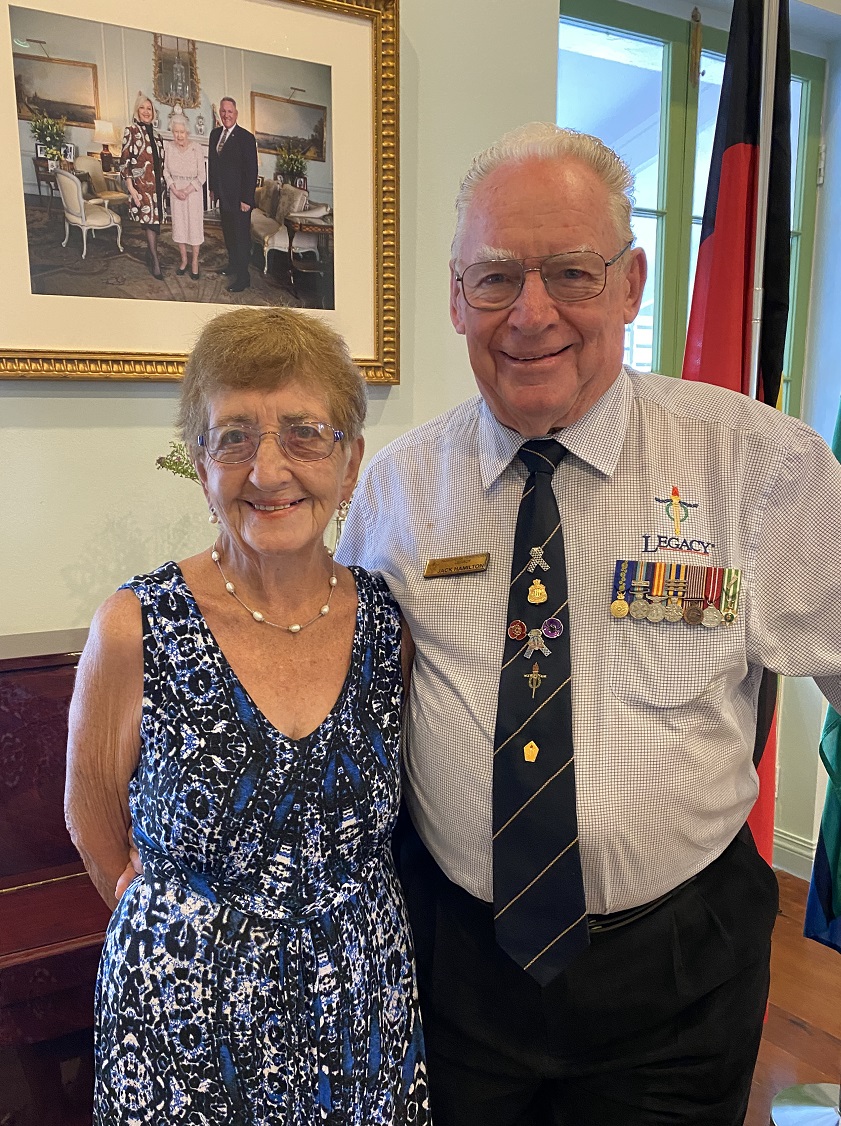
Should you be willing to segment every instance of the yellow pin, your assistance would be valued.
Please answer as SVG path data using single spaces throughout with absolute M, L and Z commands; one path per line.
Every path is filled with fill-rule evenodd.
M 545 587 L 540 579 L 533 579 L 527 595 L 529 604 L 539 604 L 547 601 L 548 595 Z
M 533 741 L 531 741 L 524 746 L 524 755 L 525 761 L 532 763 L 535 761 L 539 752 L 539 746 Z

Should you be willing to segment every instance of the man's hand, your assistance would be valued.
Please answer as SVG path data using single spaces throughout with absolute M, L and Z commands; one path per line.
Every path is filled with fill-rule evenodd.
M 144 868 L 137 849 L 134 844 L 133 840 L 130 835 L 129 861 L 117 882 L 115 889 L 115 897 L 118 903 L 124 893 L 137 876 L 143 874 Z

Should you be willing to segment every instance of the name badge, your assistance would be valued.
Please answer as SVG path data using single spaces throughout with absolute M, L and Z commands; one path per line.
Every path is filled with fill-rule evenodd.
M 427 561 L 423 577 L 427 579 L 436 577 L 453 576 L 472 573 L 478 573 L 487 570 L 490 557 L 490 552 L 485 552 L 462 556 L 438 559 L 431 559 Z

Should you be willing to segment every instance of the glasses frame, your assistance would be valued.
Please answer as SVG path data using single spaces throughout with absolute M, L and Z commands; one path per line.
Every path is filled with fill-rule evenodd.
M 257 445 L 253 453 L 239 461 L 219 460 L 211 451 L 206 440 L 211 431 L 233 426 L 237 424 L 226 424 L 216 427 L 211 427 L 205 432 L 200 433 L 198 437 L 198 444 L 216 464 L 226 467 L 246 464 L 255 459 L 260 448 L 263 438 L 269 435 L 274 436 L 279 446 L 288 458 L 302 464 L 306 464 L 325 460 L 331 456 L 337 443 L 341 442 L 345 436 L 344 431 L 336 429 L 326 422 L 311 421 L 307 423 L 290 423 L 283 429 L 287 431 L 292 427 L 299 425 L 315 425 L 323 428 L 333 435 L 333 447 L 322 456 L 314 458 L 300 458 L 291 453 L 284 442 L 281 430 L 271 429 L 260 431 L 257 436 Z M 240 428 L 244 430 L 250 429 L 246 424 L 242 424 Z
M 517 301 L 524 287 L 526 274 L 530 272 L 539 272 L 549 298 L 562 304 L 571 304 L 593 299 L 603 293 L 607 283 L 607 269 L 618 261 L 633 245 L 633 239 L 608 261 L 597 251 L 564 252 L 546 255 L 539 258 L 513 259 L 500 259 L 499 262 L 516 262 L 521 268 L 521 276 L 519 286 L 512 299 L 504 304 L 491 307 L 475 305 L 468 298 L 464 284 L 464 274 L 474 265 L 494 265 L 494 260 L 471 263 L 460 274 L 456 271 L 454 275 L 456 280 L 461 286 L 463 296 L 468 306 L 481 312 L 496 312 L 509 308 Z M 592 253 L 603 261 L 605 269 L 603 287 L 597 292 L 584 297 L 574 298 L 555 298 L 549 290 L 543 270 L 545 261 L 575 253 Z M 526 261 L 536 261 L 536 265 L 525 267 Z

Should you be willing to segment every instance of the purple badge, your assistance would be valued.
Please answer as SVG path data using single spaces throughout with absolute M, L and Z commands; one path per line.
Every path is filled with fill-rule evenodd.
M 563 624 L 558 618 L 550 617 L 545 620 L 542 625 L 542 631 L 545 637 L 550 638 L 557 638 L 563 631 Z

